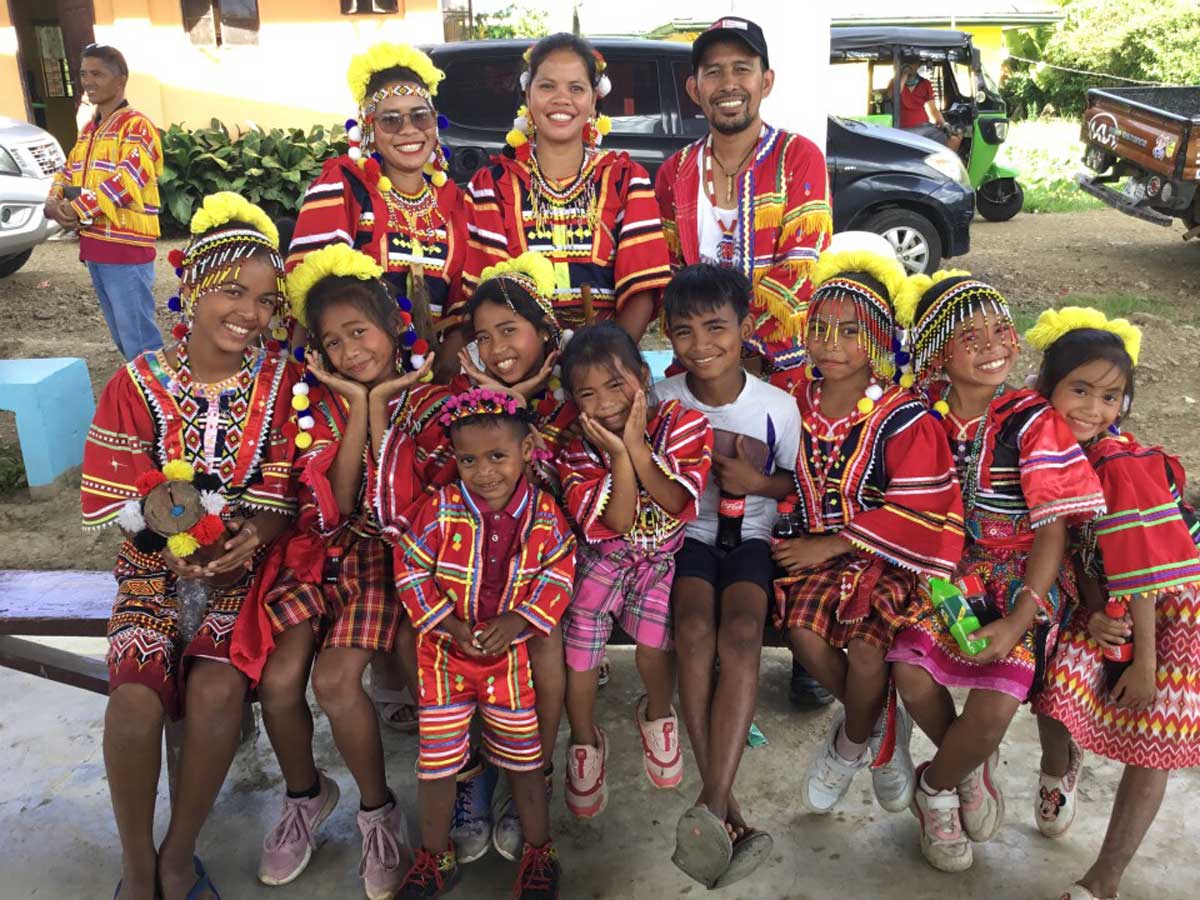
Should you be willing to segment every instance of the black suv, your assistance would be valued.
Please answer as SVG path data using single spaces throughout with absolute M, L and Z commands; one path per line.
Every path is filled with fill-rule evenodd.
M 969 226 L 974 210 L 974 197 L 965 170 L 948 163 L 952 155 L 937 143 L 900 131 L 830 116 L 826 148 L 836 230 L 866 230 L 888 238 L 910 272 L 933 272 L 943 258 L 965 254 L 969 247 Z M 627 152 L 653 174 L 672 153 L 708 132 L 702 113 L 686 94 L 685 82 L 692 73 L 689 44 L 666 41 L 599 39 L 592 42 L 606 58 L 613 89 L 602 105 L 614 124 L 603 146 Z M 451 122 L 441 135 L 452 152 L 451 173 L 462 184 L 494 154 L 503 150 L 505 135 L 522 100 L 519 81 L 527 39 L 452 43 L 424 48 L 447 76 L 438 93 L 438 108 Z M 934 156 L 940 169 L 929 163 Z

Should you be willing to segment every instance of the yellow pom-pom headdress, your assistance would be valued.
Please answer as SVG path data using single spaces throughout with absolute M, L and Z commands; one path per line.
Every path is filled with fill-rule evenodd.
M 860 326 L 859 341 L 867 351 L 873 373 L 882 378 L 899 377 L 898 370 L 908 359 L 897 355 L 900 351 L 893 314 L 893 298 L 905 282 L 905 271 L 894 256 L 884 256 L 864 249 L 822 253 L 810 276 L 815 289 L 809 305 L 809 318 L 813 317 L 808 340 L 822 340 L 836 333 L 836 328 L 831 326 L 822 332 L 821 306 L 826 303 L 848 301 L 852 303 Z
M 532 251 L 528 251 L 513 259 L 507 260 L 485 268 L 481 274 L 480 286 L 487 281 L 498 280 L 503 295 L 512 309 L 512 303 L 505 286 L 506 281 L 514 282 L 527 292 L 545 315 L 546 323 L 557 341 L 562 334 L 554 314 L 553 299 L 556 288 L 556 281 L 553 264 L 542 254 Z
M 1122 318 L 1109 320 L 1100 310 L 1084 307 L 1067 307 L 1060 309 L 1047 309 L 1042 312 L 1034 326 L 1026 332 L 1025 337 L 1034 349 L 1045 352 L 1061 338 L 1070 332 L 1087 329 L 1108 332 L 1118 337 L 1122 342 L 1134 366 L 1138 364 L 1142 335 L 1141 329 Z
M 257 253 L 265 255 L 276 272 L 276 315 L 285 313 L 287 307 L 284 263 L 280 252 L 278 230 L 268 215 L 259 207 L 237 193 L 225 191 L 206 196 L 190 220 L 191 240 L 183 251 L 173 250 L 167 255 L 181 281 L 181 294 L 168 299 L 168 309 L 181 314 L 185 320 L 173 328 L 172 334 L 178 341 L 186 337 L 193 306 L 203 295 L 237 279 L 244 261 Z M 286 338 L 286 324 L 276 319 L 270 326 L 274 339 Z
M 306 328 L 310 328 L 306 313 L 307 297 L 314 286 L 325 278 L 334 276 L 355 278 L 366 281 L 380 279 L 384 270 L 369 257 L 345 244 L 338 243 L 321 248 L 306 255 L 301 263 L 287 276 L 287 289 L 293 317 Z
M 911 275 L 897 295 L 895 307 L 897 324 L 907 329 L 908 348 L 915 377 L 919 380 L 929 376 L 933 361 L 951 344 L 956 330 L 980 311 L 1007 325 L 1007 332 L 1003 342 L 1015 345 L 1017 338 L 1010 310 L 1006 300 L 996 289 L 961 270 L 942 270 L 931 276 Z M 990 330 L 983 340 L 989 344 L 994 339 Z
M 347 72 L 347 82 L 357 105 L 361 108 L 368 102 L 367 87 L 373 75 L 378 72 L 393 68 L 406 68 L 421 80 L 428 96 L 436 96 L 439 83 L 445 78 L 445 73 L 436 67 L 428 55 L 412 46 L 385 42 L 376 44 L 364 52 L 353 57 Z

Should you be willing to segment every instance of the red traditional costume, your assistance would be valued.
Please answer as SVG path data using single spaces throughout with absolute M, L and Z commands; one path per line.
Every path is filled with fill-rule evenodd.
M 191 378 L 184 344 L 176 367 L 171 366 L 164 351 L 147 352 L 117 372 L 103 390 L 85 447 L 81 496 L 84 527 L 99 527 L 116 523 L 126 502 L 139 497 L 138 477 L 176 459 L 190 462 L 198 472 L 219 476 L 227 504 L 226 521 L 262 510 L 290 515 L 297 509 L 292 472 L 293 441 L 282 429 L 291 413 L 291 387 L 300 377 L 300 367 L 279 356 L 256 349 L 247 350 L 238 374 L 217 385 L 200 385 Z M 212 588 L 208 609 L 192 641 L 182 647 L 175 575 L 167 570 L 160 553 L 143 553 L 127 539 L 119 551 L 115 571 L 119 589 L 108 629 L 110 691 L 125 682 L 142 683 L 158 693 L 168 714 L 178 716 L 182 699 L 180 662 L 192 657 L 229 659 L 231 633 L 250 585 L 250 575 L 232 587 Z
M 683 541 L 685 524 L 699 516 L 699 500 L 706 486 L 711 465 L 713 434 L 705 415 L 683 406 L 677 399 L 660 403 L 647 425 L 646 436 L 655 465 L 693 498 L 680 514 L 671 514 L 654 501 L 639 482 L 634 523 L 629 532 L 619 533 L 610 528 L 602 519 L 613 489 L 610 462 L 590 444 L 576 438 L 558 460 L 558 475 L 563 487 L 563 502 L 582 541 L 578 554 L 574 597 L 564 619 L 563 636 L 567 664 L 576 671 L 588 671 L 600 665 L 614 617 L 638 644 L 665 650 L 671 647 L 670 591 L 674 575 L 674 554 Z
M 916 588 L 920 577 L 949 577 L 961 557 L 964 539 L 961 500 L 950 453 L 940 426 L 915 396 L 899 387 L 889 387 L 870 412 L 832 422 L 820 413 L 816 383 L 808 382 L 794 388 L 803 427 L 800 450 L 794 469 L 797 491 L 796 512 L 809 536 L 840 534 L 848 541 L 846 553 L 775 582 L 779 627 L 811 629 L 833 646 L 844 647 L 857 638 L 885 650 L 917 604 Z
M 1025 569 L 1036 529 L 1061 518 L 1071 525 L 1083 524 L 1104 511 L 1104 495 L 1085 455 L 1064 420 L 1042 396 L 1030 390 L 1008 390 L 996 396 L 981 419 L 962 423 L 949 413 L 942 422 L 964 487 L 965 515 L 969 542 L 956 575 L 976 574 L 983 580 L 988 599 L 998 616 L 1007 615 L 1024 584 Z M 964 655 L 931 604 L 924 603 L 905 629 L 898 634 L 887 659 L 921 666 L 944 686 L 998 690 L 1023 701 L 1039 689 L 1062 622 L 1077 600 L 1074 573 L 1069 561 L 1064 561 L 1055 584 L 1047 593 L 1037 621 L 1005 658 L 982 666 Z M 931 400 L 943 400 L 949 385 L 934 385 Z
M 573 329 L 585 324 L 581 285 L 589 284 L 595 321 L 614 318 L 630 296 L 649 291 L 657 298 L 671 277 L 668 253 L 648 173 L 625 153 L 586 150 L 580 175 L 566 186 L 543 177 L 527 144 L 517 151 L 517 157 L 497 156 L 492 166 L 479 170 L 471 180 L 466 196 L 469 242 L 464 280 L 468 294 L 477 287 L 483 268 L 532 250 L 541 253 L 554 264 L 556 283 L 553 306 L 560 327 Z
M 511 770 L 537 770 L 543 766 L 537 727 L 536 696 L 525 642 L 534 632 L 549 634 L 569 604 L 575 567 L 575 540 L 553 497 L 522 479 L 507 509 L 498 511 L 481 507 L 460 482 L 443 488 L 419 507 L 410 530 L 400 535 L 395 551 L 396 587 L 418 632 L 420 735 L 419 777 L 429 779 L 454 776 L 467 759 L 470 720 L 478 707 L 484 719 L 483 749 L 494 764 Z M 476 630 L 507 611 L 521 615 L 529 625 L 503 654 L 480 659 L 466 656 L 440 623 L 452 614 Z M 501 571 L 507 573 L 496 591 L 486 589 L 489 543 L 485 538 L 494 518 L 515 518 L 515 537 Z
M 1081 746 L 1124 764 L 1150 768 L 1175 769 L 1200 765 L 1200 552 L 1200 527 L 1194 511 L 1182 500 L 1186 478 L 1178 459 L 1157 447 L 1143 447 L 1129 434 L 1102 438 L 1087 448 L 1087 456 L 1100 479 L 1108 512 L 1083 528 L 1083 557 L 1086 570 L 1102 582 L 1109 598 L 1147 596 L 1155 603 L 1156 696 L 1150 709 L 1136 710 L 1116 705 L 1109 697 L 1100 647 L 1088 634 L 1087 624 L 1091 611 L 1081 606 L 1066 626 L 1036 710 L 1061 721 Z M 1143 652 L 1135 639 L 1134 653 Z
M 728 248 L 727 258 L 714 261 L 740 270 L 755 287 L 750 308 L 756 327 L 746 347 L 763 357 L 771 370 L 791 369 L 804 361 L 803 349 L 799 343 L 812 288 L 809 276 L 822 250 L 828 245 L 833 229 L 825 159 L 820 149 L 806 138 L 764 125 L 751 165 L 738 179 L 736 217 L 721 225 Z M 706 137 L 671 156 L 656 173 L 655 190 L 672 262 L 675 268 L 702 262 L 699 234 L 700 200 L 711 139 Z M 707 215 L 712 204 L 703 204 Z
M 432 322 L 439 330 L 462 321 L 462 273 L 468 249 L 463 193 L 451 180 L 437 188 L 427 182 L 418 196 L 410 197 L 393 188 L 381 192 L 378 179 L 368 178 L 352 159 L 344 155 L 327 161 L 304 196 L 286 263 L 290 272 L 311 252 L 335 243 L 344 243 L 365 253 L 381 266 L 397 294 L 407 296 L 412 294 L 411 275 L 420 272 L 428 289 Z

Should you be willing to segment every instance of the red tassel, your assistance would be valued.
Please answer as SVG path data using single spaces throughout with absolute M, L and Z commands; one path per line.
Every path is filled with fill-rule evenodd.
M 151 490 L 167 480 L 164 474 L 160 470 L 152 469 L 144 472 L 138 476 L 135 481 L 135 487 L 139 493 L 144 496 L 150 492 Z
M 419 339 L 411 346 L 411 354 L 422 355 L 427 354 L 430 348 L 427 340 L 423 339 Z
M 279 429 L 285 438 L 289 441 L 293 440 L 299 430 L 298 425 L 295 421 L 288 421 Z
M 218 516 L 211 514 L 206 514 L 190 529 L 190 533 L 202 546 L 211 544 L 218 540 L 225 530 L 224 522 Z
M 174 268 L 182 267 L 184 260 L 184 252 L 180 249 L 176 248 L 169 251 L 167 258 L 170 265 Z
M 188 333 L 188 326 L 184 323 L 181 322 L 172 327 L 172 335 L 175 340 L 180 341 L 186 337 Z

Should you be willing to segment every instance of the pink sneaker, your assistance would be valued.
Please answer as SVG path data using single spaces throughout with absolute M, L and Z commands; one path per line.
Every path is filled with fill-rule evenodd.
M 608 797 L 606 778 L 606 763 L 607 749 L 605 732 L 597 726 L 596 730 L 598 746 L 574 744 L 568 746 L 566 755 L 567 771 L 565 790 L 565 801 L 570 812 L 577 817 L 584 818 L 595 817 L 604 811 Z
M 683 779 L 683 765 L 681 749 L 678 738 L 678 721 L 673 707 L 669 716 L 651 721 L 646 717 L 647 695 L 642 695 L 635 705 L 635 718 L 641 737 L 643 749 L 643 761 L 644 771 L 655 788 L 670 789 L 677 787 Z
M 357 823 L 363 838 L 362 854 L 359 871 L 368 900 L 391 900 L 403 881 L 412 855 L 406 843 L 407 825 L 403 812 L 393 798 L 391 803 L 380 809 L 369 812 L 358 811 Z
M 961 816 L 964 832 L 969 839 L 977 843 L 984 843 L 993 839 L 1002 825 L 1005 811 L 1005 800 L 996 775 L 999 761 L 999 750 L 995 750 L 982 765 L 970 773 L 957 787 L 961 803 Z
M 957 790 L 948 790 L 930 794 L 922 786 L 921 779 L 928 762 L 915 769 L 916 785 L 911 810 L 918 820 L 920 831 L 920 844 L 922 853 L 929 864 L 940 871 L 952 873 L 965 871 L 973 865 L 973 852 L 971 844 L 964 835 L 960 814 L 960 802 Z
M 258 873 L 259 881 L 266 885 L 275 886 L 288 884 L 298 878 L 306 868 L 316 847 L 315 833 L 337 805 L 340 795 L 338 784 L 319 771 L 319 792 L 316 797 L 295 799 L 285 796 L 282 813 L 278 822 L 264 840 Z

